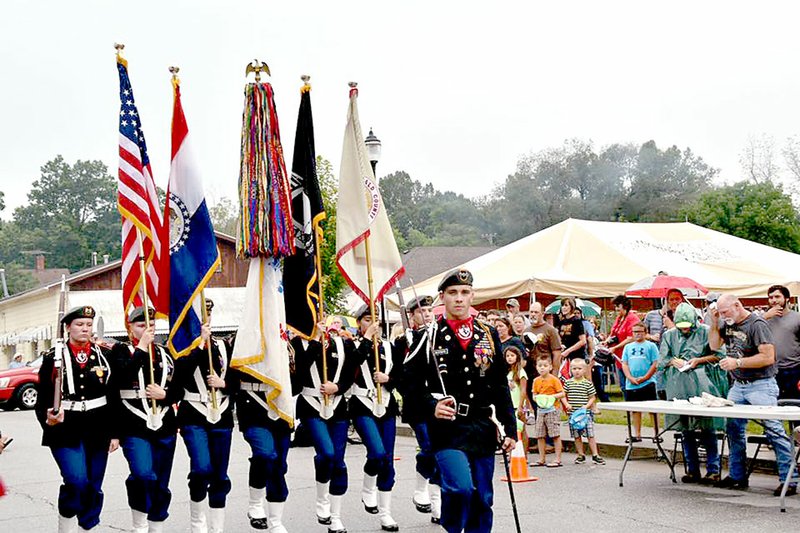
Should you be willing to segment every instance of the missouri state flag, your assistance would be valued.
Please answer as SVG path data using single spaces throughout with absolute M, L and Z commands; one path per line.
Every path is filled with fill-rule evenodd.
M 170 352 L 176 357 L 186 355 L 199 344 L 201 339 L 202 309 L 201 294 L 220 264 L 220 257 L 212 224 L 204 196 L 200 173 L 191 149 L 189 132 L 182 106 L 179 82 L 176 77 L 173 81 L 174 89 L 174 102 L 172 128 L 172 156 L 165 217 L 169 219 L 170 251 L 170 330 L 167 343 Z

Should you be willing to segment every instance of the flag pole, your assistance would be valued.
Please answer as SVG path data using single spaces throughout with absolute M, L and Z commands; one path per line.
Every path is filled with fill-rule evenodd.
M 147 329 L 151 326 L 151 320 L 148 303 L 147 283 L 144 252 L 142 236 L 140 229 L 136 226 L 136 231 L 139 250 L 139 259 L 141 282 L 144 316 Z M 155 384 L 154 367 L 153 357 L 154 357 L 152 341 L 148 347 L 148 353 L 150 385 Z M 151 407 L 153 415 L 157 415 L 158 412 L 155 398 L 151 398 Z
M 209 375 L 217 376 L 213 366 L 213 361 L 211 345 L 211 337 L 206 345 L 209 365 Z M 204 290 L 201 290 L 200 296 L 201 298 L 201 307 L 202 323 L 205 324 L 208 322 L 208 317 L 206 304 L 206 300 L 204 294 Z M 210 393 L 212 406 L 214 409 L 218 409 L 218 405 L 216 393 L 216 389 L 213 387 L 208 387 Z
M 376 321 L 375 300 L 374 296 L 373 279 L 371 256 L 369 238 L 368 234 L 364 240 L 365 248 L 368 283 L 369 300 L 370 314 L 373 325 Z M 373 344 L 375 361 L 375 371 L 380 372 L 380 366 L 379 343 L 372 339 Z M 382 403 L 382 397 L 380 384 L 376 384 L 377 398 L 378 404 Z

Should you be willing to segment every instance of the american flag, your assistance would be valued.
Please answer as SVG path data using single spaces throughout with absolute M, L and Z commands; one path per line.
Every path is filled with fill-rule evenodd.
M 126 315 L 132 307 L 143 305 L 137 227 L 141 234 L 147 277 L 147 295 L 158 316 L 166 316 L 168 312 L 168 288 L 163 285 L 168 276 L 160 275 L 164 272 L 162 260 L 168 261 L 168 253 L 162 253 L 162 243 L 165 239 L 163 221 L 140 120 L 128 74 L 126 60 L 118 56 L 117 61 L 120 83 L 119 159 L 118 208 L 122 216 L 122 278 L 123 302 Z

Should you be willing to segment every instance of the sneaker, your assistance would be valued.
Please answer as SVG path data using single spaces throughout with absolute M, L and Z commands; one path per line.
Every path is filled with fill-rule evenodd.
M 586 462 L 586 458 L 585 455 L 579 455 L 575 458 L 574 463 L 575 464 L 583 464 Z
M 797 494 L 797 485 L 790 485 L 787 489 L 786 496 L 792 496 Z M 778 497 L 780 496 L 783 488 L 783 483 L 780 483 L 777 487 L 773 492 L 773 496 Z
M 592 455 L 592 462 L 595 464 L 600 465 L 604 465 L 607 463 L 606 462 L 602 457 L 598 455 L 594 455 L 593 457 Z
M 713 485 L 719 482 L 721 478 L 719 473 L 707 473 L 700 481 L 700 485 Z
M 700 483 L 702 480 L 699 473 L 691 474 L 691 473 L 685 475 L 681 477 L 681 482 L 687 484 Z
M 748 479 L 738 480 L 729 476 L 727 476 L 718 482 L 714 484 L 715 487 L 720 488 L 741 490 L 745 490 L 749 487 L 749 483 Z

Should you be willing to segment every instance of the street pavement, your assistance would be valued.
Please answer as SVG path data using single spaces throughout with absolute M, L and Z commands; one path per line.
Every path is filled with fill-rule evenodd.
M 618 487 L 618 476 L 622 461 L 610 459 L 606 466 L 573 465 L 574 454 L 564 454 L 564 467 L 555 469 L 539 468 L 531 469 L 540 481 L 513 485 L 523 532 L 570 530 L 600 532 L 642 531 L 653 532 L 700 531 L 731 533 L 739 531 L 797 531 L 800 520 L 800 497 L 787 498 L 787 513 L 780 513 L 778 499 L 770 494 L 778 482 L 775 476 L 753 475 L 750 491 L 742 492 L 671 483 L 666 465 L 652 460 L 637 460 L 630 463 L 625 471 L 625 487 Z M 41 431 L 32 412 L 0 412 L 0 431 L 16 440 L 0 458 L 0 474 L 10 492 L 0 500 L 0 533 L 52 532 L 56 530 L 56 503 L 60 476 L 48 449 L 40 446 Z M 326 527 L 317 524 L 314 514 L 314 495 L 313 448 L 293 448 L 289 454 L 288 484 L 290 492 L 283 520 L 289 532 L 326 533 Z M 394 490 L 393 515 L 403 531 L 444 531 L 429 523 L 429 515 L 418 513 L 413 506 L 415 440 L 410 437 L 398 437 L 396 449 L 397 483 Z M 92 531 L 109 532 L 129 531 L 130 519 L 124 488 L 127 465 L 120 450 L 110 457 L 104 485 L 105 501 L 101 524 Z M 228 502 L 226 532 L 253 532 L 247 519 L 247 478 L 249 449 L 237 429 L 234 434 L 229 473 L 233 486 Z M 348 446 L 347 457 L 350 489 L 344 501 L 343 520 L 349 532 L 379 532 L 378 516 L 366 514 L 360 502 L 359 494 L 365 451 L 364 446 Z M 165 530 L 171 532 L 189 532 L 188 490 L 186 486 L 188 459 L 183 443 L 179 439 L 171 485 L 173 496 L 171 511 Z M 501 481 L 502 459 L 498 455 L 495 480 L 495 532 L 515 532 L 508 487 Z

